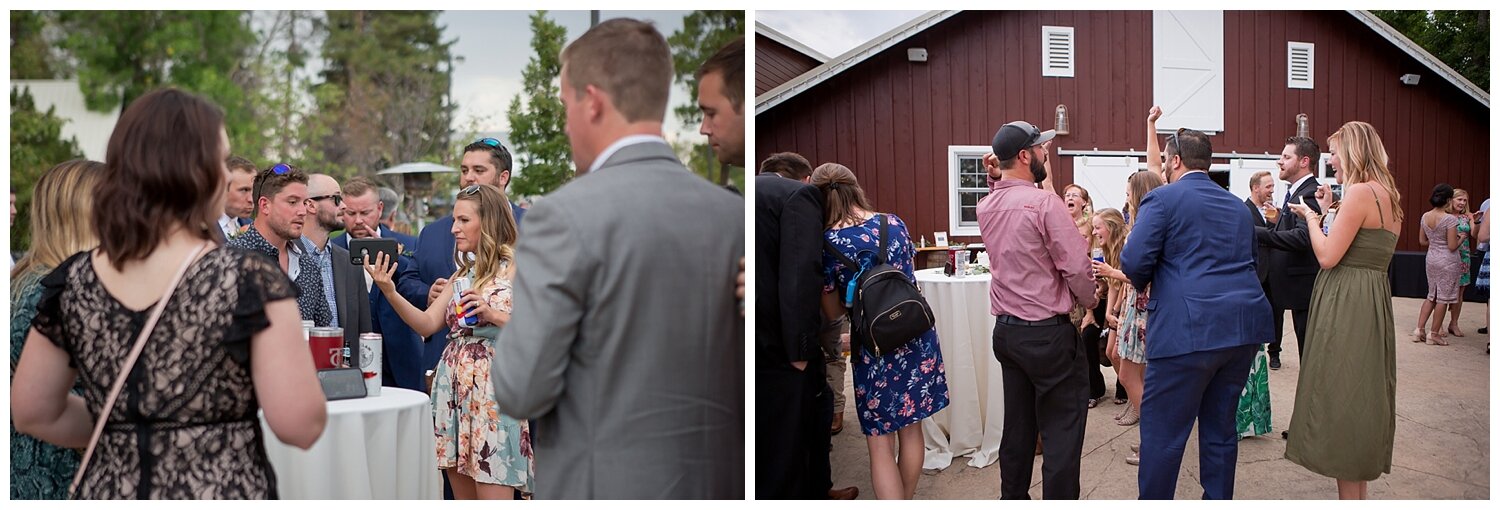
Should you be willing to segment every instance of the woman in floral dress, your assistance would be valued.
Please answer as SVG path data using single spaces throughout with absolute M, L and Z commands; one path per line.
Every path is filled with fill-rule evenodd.
M 861 345 L 852 346 L 853 379 L 858 416 L 870 453 L 872 482 L 878 499 L 912 499 L 922 469 L 924 446 L 919 421 L 948 406 L 948 391 L 935 328 L 898 348 L 879 357 Z M 872 212 L 852 171 L 841 165 L 830 163 L 815 168 L 811 181 L 825 196 L 825 238 L 847 257 L 867 267 L 871 265 L 880 244 L 881 217 L 887 220 L 886 232 L 889 236 L 887 262 L 900 269 L 914 282 L 913 263 L 915 252 L 904 223 L 893 215 Z M 823 259 L 825 279 L 824 311 L 830 317 L 842 316 L 847 312 L 841 296 L 859 269 L 846 267 L 834 256 L 825 252 Z M 895 454 L 898 442 L 900 450 L 899 463 Z
M 494 345 L 500 329 L 509 319 L 512 308 L 512 281 L 515 273 L 513 248 L 518 232 L 508 201 L 497 187 L 476 184 L 460 192 L 453 208 L 457 271 L 452 278 L 468 277 L 474 286 L 458 297 L 465 317 L 477 317 L 478 323 L 472 327 L 462 324 L 453 303 L 453 286 L 449 286 L 423 312 L 400 297 L 392 280 L 396 267 L 388 265 L 383 254 L 367 269 L 403 320 L 424 338 L 443 328 L 449 329 L 449 341 L 437 366 L 431 393 L 438 467 L 447 471 L 456 499 L 512 499 L 516 490 L 531 492 L 532 456 L 528 423 L 499 413 L 490 379 Z

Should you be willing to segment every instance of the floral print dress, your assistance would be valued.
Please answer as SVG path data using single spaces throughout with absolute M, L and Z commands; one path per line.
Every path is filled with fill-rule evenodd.
M 948 389 L 937 336 L 935 328 L 894 351 L 878 357 L 865 348 L 856 346 L 852 358 L 856 406 L 862 430 L 866 435 L 883 435 L 914 424 L 948 406 Z M 849 258 L 866 266 L 872 265 L 879 246 L 880 214 L 861 224 L 841 229 L 828 229 L 824 236 Z M 888 248 L 887 262 L 902 270 L 914 283 L 913 262 L 915 254 L 904 222 L 894 215 L 887 215 L 889 219 L 888 233 L 893 236 Z M 845 267 L 837 258 L 825 252 L 823 256 L 825 291 L 840 294 L 859 269 Z
M 450 306 L 445 319 L 450 328 L 449 341 L 436 368 L 431 399 L 434 411 L 434 429 L 439 469 L 457 468 L 458 472 L 486 484 L 510 486 L 531 493 L 533 472 L 531 439 L 527 422 L 499 414 L 490 375 L 498 327 L 482 322 L 475 329 L 459 325 L 454 307 Z M 478 289 L 490 308 L 509 313 L 513 309 L 511 281 L 497 277 Z M 508 264 L 502 262 L 502 273 Z

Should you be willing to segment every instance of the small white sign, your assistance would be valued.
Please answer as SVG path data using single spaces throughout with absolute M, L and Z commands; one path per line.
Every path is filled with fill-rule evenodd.
M 948 247 L 948 237 L 946 231 L 939 231 L 935 233 L 935 245 L 939 247 Z

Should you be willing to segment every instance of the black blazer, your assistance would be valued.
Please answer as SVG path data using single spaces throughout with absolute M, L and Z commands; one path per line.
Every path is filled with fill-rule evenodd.
M 1308 308 L 1315 279 L 1320 267 L 1312 250 L 1306 221 L 1301 217 L 1292 213 L 1286 203 L 1282 205 L 1277 223 L 1271 228 L 1256 228 L 1258 244 L 1269 249 L 1269 297 L 1274 309 L 1304 310 Z M 1292 193 L 1293 197 L 1302 196 L 1304 204 L 1321 214 L 1320 207 L 1314 197 L 1319 183 L 1313 178 L 1305 181 Z
M 1258 278 L 1264 287 L 1267 283 L 1270 266 L 1270 255 L 1271 249 L 1266 245 L 1258 242 L 1256 253 L 1256 267 Z M 1253 225 L 1257 227 L 1257 231 L 1269 227 L 1259 208 L 1248 198 L 1243 201 L 1249 210 Z
M 821 198 L 816 188 L 775 174 L 761 174 L 755 180 L 756 230 L 755 251 L 756 368 L 779 368 L 795 361 L 822 361 L 818 333 L 822 324 L 820 304 L 823 286 L 822 259 L 823 214 Z

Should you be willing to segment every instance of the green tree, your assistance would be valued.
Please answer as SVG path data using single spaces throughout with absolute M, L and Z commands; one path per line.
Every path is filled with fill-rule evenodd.
M 683 28 L 669 36 L 668 41 L 672 49 L 676 82 L 688 85 L 691 104 L 674 107 L 674 112 L 685 125 L 694 126 L 701 122 L 702 116 L 696 103 L 698 91 L 697 71 L 707 59 L 728 43 L 744 35 L 745 11 L 741 10 L 724 11 L 695 11 L 684 17 Z M 719 165 L 715 159 L 699 157 L 707 150 L 706 140 L 699 140 L 689 152 L 690 156 L 684 160 L 694 172 L 720 184 L 735 182 L 743 189 L 743 169 L 733 169 L 726 165 Z
M 10 51 L 10 76 L 12 80 L 25 79 L 54 79 L 63 75 L 62 62 L 57 56 L 52 44 L 44 35 L 44 31 L 51 23 L 50 17 L 47 13 L 35 11 L 10 11 L 11 42 Z
M 564 129 L 566 113 L 560 99 L 557 78 L 562 70 L 559 58 L 567 33 L 563 27 L 547 18 L 546 11 L 539 11 L 530 16 L 532 32 L 531 46 L 534 53 L 523 70 L 523 92 L 512 99 L 506 114 L 511 126 L 511 142 L 517 159 L 512 186 L 513 194 L 522 196 L 543 195 L 562 186 L 574 175 L 570 144 Z
M 65 35 L 58 45 L 76 60 L 76 76 L 89 109 L 103 112 L 127 106 L 139 96 L 160 87 L 173 86 L 202 95 L 224 108 L 226 128 L 235 153 L 260 155 L 266 137 L 261 129 L 251 90 L 245 85 L 249 50 L 256 41 L 247 13 L 240 11 L 64 11 L 59 14 L 59 25 Z
M 29 249 L 29 209 L 35 184 L 44 172 L 59 163 L 84 157 L 75 138 L 62 139 L 61 129 L 66 120 L 55 115 L 55 108 L 49 107 L 46 112 L 38 112 L 29 90 L 24 88 L 19 90 L 13 88 L 10 94 L 11 109 L 10 124 L 10 148 L 11 190 L 17 197 L 16 206 L 18 211 L 15 224 L 11 227 L 12 250 L 19 252 Z
M 456 108 L 450 97 L 453 58 L 450 50 L 455 40 L 443 40 L 444 27 L 437 25 L 438 11 L 327 11 L 322 55 L 325 61 L 321 83 L 313 86 L 323 135 L 312 145 L 330 165 L 364 175 L 390 166 L 411 161 L 451 161 L 455 156 L 448 153 L 452 114 Z
M 1483 90 L 1489 90 L 1489 40 L 1489 11 L 1474 10 L 1468 11 L 1377 11 L 1370 11 L 1428 51 Z

